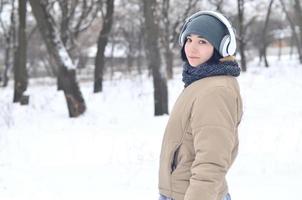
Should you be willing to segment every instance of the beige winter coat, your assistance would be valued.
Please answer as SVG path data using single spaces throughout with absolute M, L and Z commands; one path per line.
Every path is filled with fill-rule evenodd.
M 227 76 L 213 76 L 196 81 L 185 88 L 178 98 L 171 113 L 164 135 L 160 159 L 159 180 L 159 193 L 177 200 L 222 200 L 224 196 L 228 193 L 228 189 L 225 177 L 237 154 L 238 146 L 238 140 L 237 129 L 242 116 L 242 103 L 240 95 L 238 83 L 235 77 Z

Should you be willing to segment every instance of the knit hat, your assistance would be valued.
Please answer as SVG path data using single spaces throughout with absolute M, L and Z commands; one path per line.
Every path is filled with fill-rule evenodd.
M 226 26 L 220 21 L 216 18 L 212 16 L 207 14 L 204 14 L 194 18 L 187 22 L 185 31 L 182 33 L 182 37 L 185 38 L 189 35 L 191 34 L 195 34 L 200 36 L 204 38 L 210 42 L 214 47 L 219 52 L 220 44 L 224 36 L 228 34 L 228 31 Z M 182 44 L 183 46 L 185 43 L 185 39 Z

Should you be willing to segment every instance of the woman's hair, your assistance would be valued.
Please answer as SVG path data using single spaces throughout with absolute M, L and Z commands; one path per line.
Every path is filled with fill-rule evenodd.
M 222 57 L 218 51 L 214 48 L 214 51 L 212 56 L 208 61 L 207 59 L 206 63 L 219 63 L 221 58 L 222 58 Z M 184 62 L 188 62 L 187 56 L 186 56 L 184 48 L 185 46 L 185 42 L 183 46 L 181 49 L 181 58 Z

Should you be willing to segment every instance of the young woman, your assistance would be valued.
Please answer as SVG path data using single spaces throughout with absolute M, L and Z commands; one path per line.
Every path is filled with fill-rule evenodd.
M 235 77 L 239 76 L 240 70 L 237 63 L 232 55 L 236 52 L 236 39 L 230 23 L 224 16 L 219 13 L 211 11 L 200 11 L 187 19 L 180 33 L 179 42 L 181 46 L 181 56 L 184 62 L 183 69 L 183 80 L 185 87 L 176 102 L 170 116 L 163 139 L 160 158 L 159 181 L 160 200 L 229 200 L 231 199 L 225 177 L 237 154 L 238 146 L 238 140 L 237 129 L 242 116 L 242 103 L 238 83 Z

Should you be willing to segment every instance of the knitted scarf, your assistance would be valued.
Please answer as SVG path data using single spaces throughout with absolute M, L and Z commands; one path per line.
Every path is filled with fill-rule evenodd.
M 240 75 L 240 69 L 237 62 L 235 61 L 223 61 L 225 62 L 213 63 L 204 63 L 198 66 L 194 67 L 193 67 L 187 62 L 184 63 L 182 76 L 184 77 L 182 79 L 185 84 L 185 87 L 189 86 L 193 82 L 206 77 L 222 75 L 227 75 L 236 77 Z

